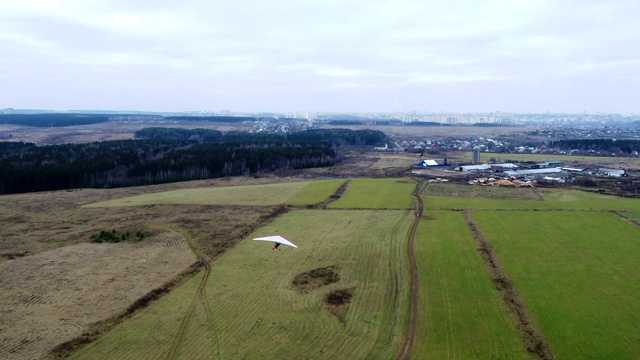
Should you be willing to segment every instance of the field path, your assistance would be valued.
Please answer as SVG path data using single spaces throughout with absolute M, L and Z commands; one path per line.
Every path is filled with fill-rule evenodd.
M 155 226 L 178 233 L 187 241 L 191 249 L 205 268 L 205 273 L 194 295 L 190 305 L 184 316 L 167 355 L 167 359 L 171 360 L 175 359 L 182 343 L 185 331 L 191 320 L 195 309 L 199 303 L 203 306 L 205 311 L 212 343 L 217 351 L 217 357 L 220 358 L 216 329 L 209 302 L 205 294 L 205 288 L 211 272 L 211 262 L 187 232 L 183 229 L 175 228 L 165 224 L 155 224 Z
M 533 355 L 538 359 L 547 360 L 556 359 L 547 343 L 533 325 L 530 316 L 520 295 L 497 258 L 490 243 L 487 240 L 475 222 L 471 215 L 470 211 L 466 210 L 462 212 L 469 228 L 477 242 L 477 249 L 487 268 L 492 282 L 499 293 L 514 321 L 523 341 L 527 351 Z
M 397 360 L 403 360 L 410 359 L 415 340 L 417 334 L 418 316 L 419 289 L 418 270 L 415 254 L 415 238 L 422 216 L 424 205 L 420 195 L 423 182 L 419 180 L 413 179 L 417 181 L 416 187 L 413 193 L 418 202 L 418 207 L 416 210 L 416 218 L 412 226 L 408 241 L 408 254 L 410 266 L 410 286 L 409 309 L 407 324 L 407 329 L 399 351 L 395 358 Z

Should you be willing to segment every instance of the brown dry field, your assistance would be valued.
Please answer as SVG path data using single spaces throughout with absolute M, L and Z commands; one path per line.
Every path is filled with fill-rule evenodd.
M 152 122 L 148 121 L 138 123 L 113 121 L 104 123 L 90 125 L 63 127 L 42 128 L 0 124 L 0 141 L 18 141 L 34 143 L 40 145 L 82 143 L 97 141 L 120 140 L 133 139 L 135 131 L 145 128 L 152 127 L 176 127 L 189 129 L 198 128 L 202 128 L 219 130 L 224 132 L 232 130 L 247 131 L 251 129 L 251 125 L 232 123 L 198 122 L 180 122 L 180 123 L 165 121 Z
M 80 208 L 85 204 L 112 198 L 183 188 L 258 184 L 303 180 L 286 178 L 233 178 L 118 189 L 87 189 L 0 196 L 0 221 L 0 274 L 0 359 L 40 358 L 52 351 L 56 346 L 105 326 L 108 319 L 120 320 L 138 300 L 164 287 L 175 284 L 192 272 L 197 260 L 189 245 L 191 240 L 208 259 L 214 259 L 260 225 L 269 221 L 283 211 L 283 207 L 161 205 L 114 208 Z M 113 244 L 90 243 L 90 235 L 114 229 L 119 233 L 128 230 L 133 234 L 141 230 L 147 235 L 143 241 L 136 241 L 133 235 L 125 242 Z M 190 239 L 185 239 L 180 232 L 169 229 L 184 231 Z

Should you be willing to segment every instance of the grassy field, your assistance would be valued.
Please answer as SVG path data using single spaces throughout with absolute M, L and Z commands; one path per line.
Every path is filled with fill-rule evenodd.
M 442 211 L 427 212 L 419 228 L 416 245 L 416 257 L 418 261 L 420 286 L 419 331 L 413 355 L 414 359 L 530 359 L 506 307 L 492 284 L 484 264 L 476 250 L 476 243 L 460 212 Z
M 497 162 L 516 161 L 528 161 L 543 162 L 552 161 L 575 162 L 575 161 L 582 162 L 614 162 L 618 163 L 623 162 L 638 164 L 640 160 L 632 158 L 608 157 L 577 156 L 571 155 L 539 154 L 510 154 L 488 153 L 481 153 L 480 158 L 481 162 L 489 162 L 493 157 Z M 468 152 L 464 154 L 464 161 L 472 161 L 472 152 Z
M 229 359 L 267 358 L 272 359 L 320 358 L 324 359 L 393 358 L 399 347 L 406 327 L 406 312 L 408 297 L 408 275 L 406 255 L 406 237 L 412 218 L 410 211 L 363 211 L 299 210 L 287 214 L 251 235 L 215 262 L 206 289 L 206 298 L 211 307 L 211 318 L 207 317 L 203 307 L 196 308 L 193 319 L 185 330 L 185 340 L 177 354 L 179 358 L 190 359 L 215 357 Z M 144 310 L 129 321 L 115 328 L 101 340 L 76 354 L 75 359 L 161 358 L 165 355 L 179 324 L 176 314 L 187 305 L 194 286 L 193 282 Z M 292 279 L 301 272 L 334 265 L 340 280 L 306 294 L 298 293 L 292 286 Z M 356 288 L 344 323 L 326 309 L 324 298 L 331 290 Z M 300 248 L 285 247 L 273 252 L 269 243 L 251 241 L 252 237 L 280 234 L 294 241 Z
M 161 204 L 219 205 L 270 205 L 283 204 L 297 193 L 309 185 L 309 182 L 291 182 L 289 183 L 281 183 L 260 185 L 240 186 L 216 187 L 184 189 L 148 194 L 110 200 L 86 205 L 86 207 L 111 207 L 134 206 Z
M 323 180 L 310 182 L 307 186 L 286 201 L 287 204 L 294 205 L 304 205 L 320 203 L 328 198 L 346 181 L 338 178 L 338 180 Z
M 638 336 L 640 331 L 640 275 L 637 256 L 640 252 L 640 230 L 611 214 L 588 212 L 499 212 L 478 211 L 473 213 L 474 218 L 493 246 L 498 257 L 523 298 L 536 326 L 541 332 L 558 358 L 628 359 L 635 358 L 640 351 Z
M 404 330 L 403 318 L 407 299 L 407 279 L 405 254 L 406 236 L 411 221 L 406 211 L 296 211 L 281 218 L 253 235 L 259 236 L 278 233 L 297 242 L 299 249 L 286 248 L 281 251 L 272 251 L 269 244 L 246 240 L 226 255 L 217 263 L 210 283 L 217 285 L 208 292 L 215 306 L 214 310 L 222 358 L 251 358 L 258 354 L 265 358 L 316 358 L 339 359 L 361 358 L 368 354 L 370 358 L 391 358 L 396 352 Z M 292 289 L 291 282 L 294 276 L 301 272 L 334 264 L 338 269 L 340 281 L 302 296 Z M 323 298 L 331 289 L 355 287 L 355 293 L 344 324 L 324 308 Z
M 329 205 L 330 208 L 349 208 L 372 209 L 406 209 L 410 208 L 413 200 L 411 196 L 412 191 L 415 190 L 416 182 L 406 179 L 391 178 L 389 179 L 354 179 L 350 184 L 345 195 L 338 200 Z
M 623 215 L 631 219 L 633 219 L 637 221 L 640 221 L 640 212 L 627 212 L 623 213 Z
M 632 199 L 620 198 L 568 189 L 538 189 L 534 191 L 530 189 L 513 189 L 495 188 L 449 184 L 434 184 L 429 186 L 423 194 L 425 209 L 477 209 L 496 210 L 500 209 L 525 210 L 575 210 L 610 211 L 614 210 L 633 211 L 640 211 L 640 201 Z M 526 196 L 535 199 L 536 193 L 545 200 L 520 200 Z
M 431 196 L 440 196 L 455 197 L 469 199 L 513 200 L 542 200 L 540 193 L 544 194 L 544 190 L 527 187 L 515 188 L 483 186 L 470 186 L 466 184 L 442 183 L 433 183 L 428 186 L 427 194 Z

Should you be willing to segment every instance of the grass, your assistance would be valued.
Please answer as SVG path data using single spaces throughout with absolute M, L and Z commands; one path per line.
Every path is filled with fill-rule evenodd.
M 416 182 L 406 179 L 389 178 L 391 179 L 354 179 L 350 184 L 345 195 L 338 200 L 328 205 L 331 208 L 349 208 L 372 209 L 406 209 L 410 208 L 413 201 L 411 195 L 416 186 Z
M 212 272 L 204 294 L 212 312 L 209 317 L 202 302 L 195 308 L 192 320 L 185 329 L 183 342 L 177 352 L 177 358 L 216 358 L 235 359 L 268 358 L 315 359 L 392 358 L 397 353 L 406 327 L 406 310 L 408 306 L 408 267 L 406 257 L 406 238 L 412 219 L 410 211 L 350 210 L 342 211 L 320 210 L 299 210 L 288 213 L 252 234 L 213 263 Z M 75 355 L 73 359 L 113 359 L 136 358 L 146 359 L 166 357 L 198 281 L 198 277 L 139 313 Z M 307 294 L 299 294 L 291 285 L 294 276 L 302 272 L 335 264 L 340 278 L 338 282 L 317 289 Z M 326 309 L 323 298 L 330 290 L 356 288 L 344 323 Z M 277 251 L 271 250 L 271 244 L 250 240 L 254 237 L 278 233 L 294 241 L 300 248 L 283 247 Z
M 202 270 L 198 275 L 167 295 L 161 298 L 150 306 L 142 310 L 126 321 L 114 327 L 95 341 L 81 348 L 70 356 L 69 360 L 90 359 L 94 360 L 101 359 L 147 359 L 152 360 L 166 358 L 185 313 L 204 274 Z M 203 349 L 196 349 L 201 353 Z
M 294 205 L 306 205 L 319 203 L 330 197 L 346 180 L 322 180 L 310 182 L 307 186 L 286 201 L 287 204 Z
M 491 153 L 481 153 L 480 158 L 481 162 L 489 162 L 491 158 L 495 158 L 497 162 L 516 161 L 520 162 L 527 161 L 543 162 L 552 161 L 556 161 L 571 162 L 575 161 L 592 162 L 626 162 L 637 163 L 638 159 L 629 158 L 613 157 L 580 156 L 568 155 L 542 154 L 513 154 Z M 464 160 L 471 161 L 472 157 L 471 151 L 464 154 Z
M 408 276 L 405 256 L 406 236 L 411 220 L 406 211 L 319 211 L 306 210 L 289 213 L 251 235 L 251 237 L 278 233 L 294 241 L 300 248 L 294 249 L 286 247 L 280 251 L 272 251 L 269 244 L 245 240 L 216 262 L 208 290 L 216 321 L 221 357 L 226 358 L 253 358 L 258 354 L 265 358 L 309 358 L 340 359 L 363 358 L 391 358 L 397 352 L 406 324 L 404 320 L 408 291 Z M 299 294 L 292 288 L 291 281 L 298 273 L 335 264 L 341 281 L 304 295 Z M 344 324 L 324 308 L 323 297 L 331 290 L 356 287 Z
M 419 330 L 416 343 L 412 357 L 418 359 L 530 359 L 506 307 L 492 284 L 483 262 L 475 249 L 476 243 L 460 212 L 443 211 L 427 212 L 418 230 L 416 246 L 416 257 L 418 262 L 420 286 L 419 319 Z
M 627 212 L 623 213 L 624 216 L 635 220 L 640 222 L 640 212 Z
M 435 184 L 429 186 L 423 196 L 425 208 L 430 209 L 475 209 L 498 210 L 548 210 L 609 211 L 615 210 L 626 211 L 640 211 L 640 201 L 633 199 L 621 198 L 569 189 L 536 189 L 537 193 L 544 197 L 544 201 L 536 200 L 514 200 L 510 194 L 515 190 L 532 191 L 528 189 L 520 189 L 494 188 L 475 186 L 468 186 L 469 190 L 459 190 L 465 185 L 439 184 L 436 188 Z M 452 186 L 452 190 L 444 191 L 442 186 Z M 469 196 L 464 198 L 456 196 L 456 190 L 463 196 Z M 492 198 L 486 198 L 492 194 Z
M 109 200 L 87 205 L 84 207 L 111 207 L 165 204 L 221 205 L 273 205 L 282 204 L 309 185 L 309 182 L 291 182 L 289 183 L 281 183 L 261 185 L 236 186 L 201 188 L 184 189 L 148 194 Z
M 640 332 L 640 275 L 637 256 L 640 252 L 640 230 L 625 222 L 614 215 L 590 212 L 567 212 L 560 215 L 556 212 L 495 212 L 479 211 L 472 215 L 493 246 L 498 257 L 523 298 L 535 324 L 558 358 L 574 358 L 613 359 L 635 358 L 640 351 L 640 343 L 637 336 Z

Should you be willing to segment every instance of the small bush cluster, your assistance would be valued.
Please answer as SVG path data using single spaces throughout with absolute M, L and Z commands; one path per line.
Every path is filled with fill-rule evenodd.
M 91 235 L 91 241 L 97 243 L 101 243 L 105 242 L 112 243 L 116 243 L 128 240 L 130 236 L 130 232 L 128 230 L 122 233 L 118 234 L 115 229 L 111 231 L 102 230 L 100 233 Z M 139 241 L 145 238 L 145 234 L 141 231 L 137 231 L 135 234 L 137 240 Z

